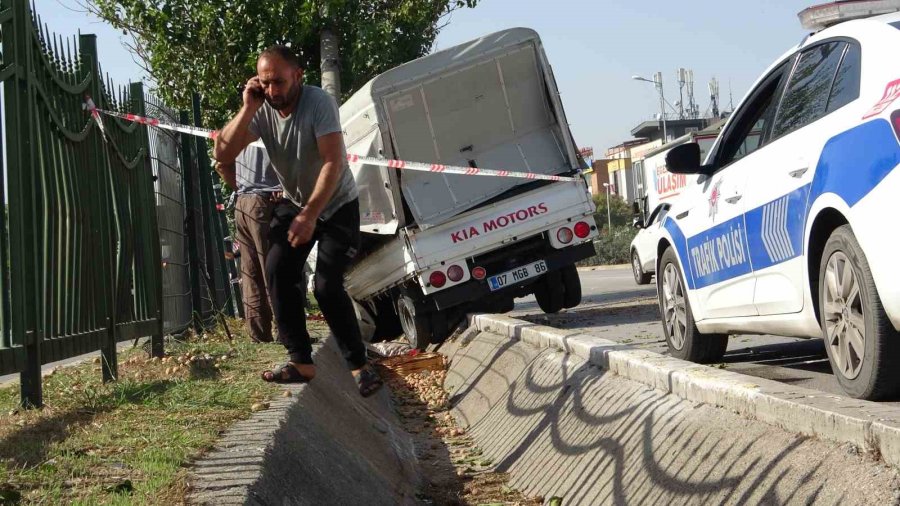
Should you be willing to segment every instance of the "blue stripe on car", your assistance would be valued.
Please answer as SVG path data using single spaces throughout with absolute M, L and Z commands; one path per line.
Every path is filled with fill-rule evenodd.
M 835 136 L 825 144 L 812 182 L 774 200 L 748 211 L 743 215 L 717 225 L 686 240 L 676 221 L 668 215 L 664 224 L 676 246 L 689 288 L 698 289 L 746 274 L 752 270 L 761 270 L 797 257 L 804 252 L 803 236 L 811 207 L 818 197 L 827 193 L 836 194 L 852 207 L 868 194 L 891 172 L 900 165 L 900 145 L 890 123 L 883 119 L 876 119 L 853 128 Z
M 702 288 L 748 273 L 752 271 L 747 241 L 746 229 L 743 216 L 741 215 L 715 226 L 708 230 L 690 238 L 687 242 L 687 251 L 693 274 L 696 288 Z
M 693 275 L 691 269 L 686 248 L 686 240 L 680 228 L 671 215 L 667 215 L 663 224 L 663 226 L 669 233 L 673 241 L 679 256 L 684 273 L 684 277 L 689 289 L 695 288 Z M 656 276 L 660 275 L 659 269 Z
M 761 270 L 799 256 L 803 251 L 803 235 L 808 206 L 808 198 L 811 185 L 807 184 L 782 197 L 749 211 L 745 214 L 748 237 L 753 238 L 750 242 L 750 256 L 754 270 Z

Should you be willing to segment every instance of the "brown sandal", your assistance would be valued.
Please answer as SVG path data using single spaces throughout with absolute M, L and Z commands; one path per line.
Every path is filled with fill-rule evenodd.
M 311 379 L 299 373 L 292 363 L 289 362 L 269 371 L 263 371 L 261 374 L 262 381 L 281 384 L 294 383 L 307 383 L 311 381 Z M 271 374 L 271 378 L 266 377 L 267 372 Z M 285 371 L 287 371 L 287 376 L 285 379 Z
M 367 397 L 373 394 L 383 386 L 383 381 L 377 373 L 369 366 L 365 366 L 354 378 L 357 384 L 359 392 L 363 397 Z

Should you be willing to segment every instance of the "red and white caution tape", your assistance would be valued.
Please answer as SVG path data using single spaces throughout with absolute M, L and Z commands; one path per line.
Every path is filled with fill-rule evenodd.
M 520 178 L 535 180 L 562 181 L 575 181 L 577 178 L 526 172 L 475 168 L 471 167 L 435 164 L 369 157 L 352 154 L 347 154 L 348 163 L 371 165 L 400 169 L 435 173 L 480 176 Z M 90 98 L 86 98 L 85 109 L 89 110 L 103 130 L 100 113 L 137 123 L 177 132 L 215 140 L 219 131 L 202 128 L 170 123 L 154 118 L 144 117 L 132 114 L 97 109 Z M 264 148 L 262 141 L 258 139 L 250 145 Z
M 563 181 L 574 181 L 576 178 L 561 176 L 503 170 L 483 169 L 472 167 L 454 166 L 438 164 L 431 164 L 398 160 L 388 160 L 350 154 L 346 156 L 350 163 L 355 163 L 388 167 L 398 169 L 421 171 L 436 173 L 501 177 L 522 178 L 536 180 Z

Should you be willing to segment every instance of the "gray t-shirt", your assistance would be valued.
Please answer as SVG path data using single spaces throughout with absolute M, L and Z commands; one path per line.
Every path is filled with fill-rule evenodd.
M 236 176 L 238 187 L 236 193 L 241 194 L 248 194 L 281 191 L 280 183 L 265 150 L 255 146 L 248 146 L 238 156 L 235 162 Z
M 311 86 L 303 86 L 300 100 L 293 114 L 285 119 L 266 102 L 259 109 L 250 124 L 250 131 L 262 140 L 286 196 L 298 206 L 304 206 L 314 190 L 324 162 L 318 151 L 317 140 L 321 136 L 342 131 L 337 104 L 333 98 L 320 88 Z M 322 213 L 321 218 L 326 220 L 341 207 L 358 197 L 358 191 L 350 169 L 345 159 L 346 153 L 343 147 L 343 173 L 334 194 Z

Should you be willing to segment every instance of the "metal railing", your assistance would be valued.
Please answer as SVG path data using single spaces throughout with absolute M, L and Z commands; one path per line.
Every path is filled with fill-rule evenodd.
M 145 94 L 140 82 L 123 89 L 102 80 L 95 35 L 83 35 L 66 41 L 43 27 L 25 0 L 0 0 L 0 80 L 3 90 L 2 124 L 5 134 L 0 195 L 6 213 L 0 213 L 0 375 L 21 372 L 22 403 L 29 407 L 42 405 L 40 368 L 44 364 L 100 350 L 104 380 L 117 378 L 116 348 L 117 342 L 150 335 L 152 354 L 163 354 L 163 332 L 179 332 L 193 323 L 198 328 L 211 321 L 220 307 L 233 314 L 232 294 L 224 252 L 225 229 L 212 184 L 206 142 L 151 130 L 144 126 L 104 116 L 104 133 L 81 107 L 89 94 L 100 109 L 176 118 L 176 113 Z M 195 103 L 193 114 L 199 119 L 199 106 Z

